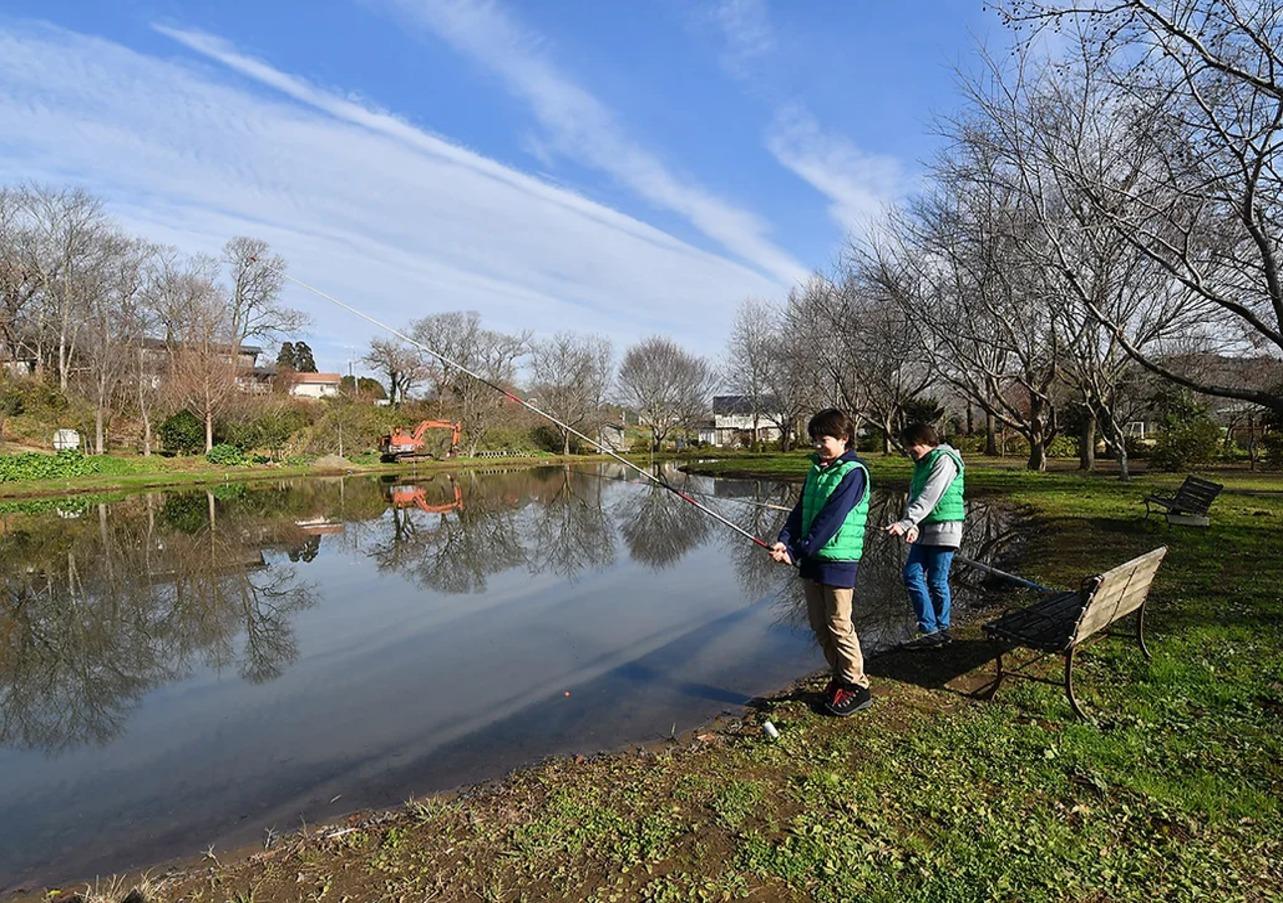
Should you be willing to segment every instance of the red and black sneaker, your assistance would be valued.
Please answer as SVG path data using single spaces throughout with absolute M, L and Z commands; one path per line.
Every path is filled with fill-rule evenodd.
M 836 677 L 831 677 L 821 694 L 821 700 L 826 705 L 832 702 L 835 692 L 842 686 L 842 682 Z
M 869 707 L 872 702 L 871 694 L 868 688 L 855 685 L 840 685 L 835 691 L 831 699 L 827 701 L 825 707 L 831 714 L 841 717 L 848 716 Z

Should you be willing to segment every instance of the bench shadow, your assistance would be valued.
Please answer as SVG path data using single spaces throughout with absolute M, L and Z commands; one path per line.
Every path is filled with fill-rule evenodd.
M 993 665 L 999 646 L 983 639 L 961 638 L 943 647 L 925 651 L 890 650 L 871 659 L 866 664 L 866 673 L 873 677 L 879 677 L 916 685 L 928 689 L 941 689 L 967 696 L 983 695 L 982 691 L 992 683 L 994 675 Z

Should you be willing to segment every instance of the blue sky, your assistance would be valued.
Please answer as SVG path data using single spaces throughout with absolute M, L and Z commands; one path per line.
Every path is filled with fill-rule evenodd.
M 292 274 L 398 325 L 428 313 L 472 308 L 494 327 L 548 333 L 567 328 L 609 335 L 618 348 L 659 331 L 704 354 L 719 354 L 738 302 L 749 295 L 779 300 L 798 278 L 833 261 L 859 220 L 912 191 L 936 145 L 931 120 L 958 106 L 953 67 L 973 68 L 977 41 L 1000 46 L 1006 38 L 995 16 L 976 2 L 606 2 L 458 2 L 454 0 L 369 0 L 265 3 L 158 0 L 108 3 L 8 0 L 0 20 L 0 178 L 80 184 L 100 195 L 125 228 L 190 250 L 213 253 L 234 233 L 264 237 L 288 259 Z M 292 287 L 287 300 L 312 314 L 311 340 L 322 368 L 343 369 L 374 329 Z

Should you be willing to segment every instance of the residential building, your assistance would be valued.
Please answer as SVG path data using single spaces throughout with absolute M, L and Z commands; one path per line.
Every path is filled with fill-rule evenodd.
M 713 415 L 710 443 L 717 446 L 747 445 L 752 443 L 754 426 L 753 407 L 751 400 L 745 395 L 718 395 L 713 398 Z M 776 412 L 768 413 L 775 405 L 774 399 L 768 398 L 763 400 L 758 416 L 757 442 L 772 442 L 780 440 L 780 431 L 776 423 L 784 416 Z M 705 427 L 701 426 L 701 440 L 703 440 Z
M 289 394 L 294 397 L 309 399 L 318 399 L 336 397 L 339 393 L 341 381 L 341 375 L 337 373 L 296 372 L 288 374 Z

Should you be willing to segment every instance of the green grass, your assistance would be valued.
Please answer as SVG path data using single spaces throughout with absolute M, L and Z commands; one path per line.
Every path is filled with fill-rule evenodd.
M 888 676 L 875 676 L 876 706 L 843 721 L 815 715 L 805 701 L 784 697 L 720 731 L 654 751 L 546 763 L 463 797 L 416 801 L 401 812 L 375 816 L 359 833 L 328 841 L 322 829 L 289 839 L 271 860 L 246 861 L 168 881 L 166 894 L 191 900 L 292 899 L 325 891 L 326 899 L 803 900 L 831 901 L 1260 900 L 1283 898 L 1283 477 L 1230 472 L 1207 531 L 1141 526 L 1139 498 L 1154 487 L 1176 485 L 1179 475 L 1147 475 L 1130 484 L 1070 472 L 1042 474 L 977 461 L 967 475 L 971 492 L 1002 492 L 1034 511 L 1042 526 L 1030 536 L 1023 571 L 1062 586 L 1163 542 L 1171 548 L 1153 588 L 1148 618 L 1152 663 L 1129 640 L 1103 639 L 1081 654 L 1077 684 L 1094 723 L 1075 722 L 1060 688 L 1025 682 L 1008 683 L 996 701 L 982 701 Z M 873 458 L 874 479 L 889 485 L 908 478 L 906 461 Z M 763 473 L 796 473 L 801 455 L 754 460 Z M 759 722 L 767 716 L 782 730 L 780 741 L 764 741 Z M 744 472 L 750 462 L 742 458 L 717 467 Z

